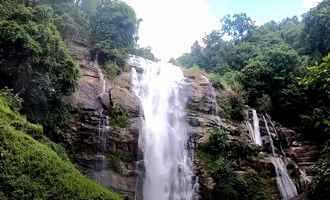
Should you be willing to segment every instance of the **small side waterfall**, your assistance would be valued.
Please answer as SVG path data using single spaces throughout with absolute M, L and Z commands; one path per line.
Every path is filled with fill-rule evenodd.
M 281 194 L 283 200 L 289 200 L 298 195 L 297 189 L 293 181 L 290 177 L 287 170 L 286 165 L 286 159 L 279 156 L 275 154 L 275 149 L 271 133 L 268 125 L 268 121 L 266 119 L 264 115 L 263 114 L 263 118 L 271 146 L 272 155 L 270 158 L 275 168 L 276 174 L 276 178 L 277 184 Z
M 251 121 L 247 121 L 246 124 L 250 134 L 251 140 L 256 144 L 262 146 L 262 141 L 260 131 L 259 123 L 259 119 L 257 113 L 255 109 L 252 109 L 252 124 Z
M 106 138 L 104 135 L 106 131 L 109 127 L 109 116 L 105 114 L 104 113 L 104 109 L 100 109 L 99 112 L 100 119 L 99 122 L 98 132 L 98 136 L 100 143 L 100 151 L 103 153 L 106 147 Z M 96 60 L 94 66 L 97 70 L 101 87 L 98 96 L 98 98 L 101 98 L 106 92 L 106 82 L 104 78 L 104 75 L 100 67 L 97 62 L 98 56 L 96 56 Z
M 143 129 L 140 138 L 140 147 L 143 151 L 144 167 L 145 170 L 143 184 L 143 200 L 192 200 L 194 192 L 193 175 L 191 155 L 189 151 L 188 143 L 189 137 L 185 121 L 185 106 L 187 98 L 184 94 L 185 84 L 184 77 L 181 69 L 173 65 L 166 63 L 155 63 L 142 59 L 131 62 L 137 63 L 139 67 L 132 69 L 134 91 L 141 101 L 144 117 Z
M 96 158 L 97 160 L 96 165 L 96 169 L 99 171 L 94 174 L 95 180 L 101 183 L 105 180 L 104 179 L 103 169 L 105 169 L 107 165 L 108 164 L 106 159 L 104 153 L 106 150 L 107 139 L 105 134 L 106 134 L 108 129 L 110 128 L 109 125 L 109 116 L 104 112 L 106 111 L 102 108 L 98 110 L 99 119 L 97 137 L 98 142 Z M 96 53 L 96 57 L 94 62 L 93 63 L 93 67 L 97 72 L 99 79 L 99 84 L 100 86 L 98 90 L 98 95 L 96 96 L 100 99 L 106 92 L 106 81 L 104 77 L 104 75 L 98 63 L 98 56 Z
M 276 174 L 277 178 L 276 176 L 277 185 L 281 194 L 282 199 L 285 200 L 289 200 L 297 196 L 298 195 L 296 186 L 295 185 L 293 181 L 289 175 L 286 166 L 285 159 L 283 159 L 280 157 L 274 156 L 270 157 L 270 158 L 275 168 Z
M 259 118 L 258 118 L 256 110 L 253 110 L 253 119 L 254 135 L 255 143 L 262 146 L 262 141 L 260 133 L 259 120 Z
M 281 154 L 277 154 L 275 148 L 271 131 L 270 126 L 276 135 L 276 129 L 273 123 L 270 119 L 270 117 L 266 117 L 262 114 L 262 119 L 265 126 L 266 133 L 264 137 L 268 137 L 272 154 L 269 156 L 271 161 L 275 168 L 277 185 L 281 195 L 282 200 L 289 200 L 297 196 L 298 194 L 296 186 L 293 181 L 289 175 L 287 168 L 287 161 L 284 153 L 280 150 Z M 252 110 L 253 129 L 250 121 L 247 122 L 247 127 L 250 133 L 252 141 L 256 144 L 263 146 L 262 141 L 260 130 L 259 118 L 257 112 L 254 110 Z

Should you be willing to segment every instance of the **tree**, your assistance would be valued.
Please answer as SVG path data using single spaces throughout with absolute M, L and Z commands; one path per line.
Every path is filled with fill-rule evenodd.
M 101 0 L 81 0 L 80 5 L 80 6 L 84 13 L 85 13 L 90 16 L 92 16 L 96 13 L 97 7 L 101 4 Z
M 96 49 L 103 51 L 102 58 L 103 60 L 121 58 L 118 60 L 122 60 L 122 57 L 126 55 L 129 49 L 131 49 L 135 46 L 136 42 L 136 38 L 137 28 L 138 22 L 134 10 L 129 6 L 125 3 L 120 1 L 106 1 L 102 1 L 100 5 L 98 5 L 96 13 L 91 19 L 90 23 L 91 27 L 91 35 L 93 43 Z
M 99 45 L 105 48 L 109 47 L 114 48 L 129 48 L 134 47 L 135 43 L 135 39 L 137 28 L 137 19 L 134 10 L 125 3 L 120 1 L 106 1 L 101 4 L 97 7 L 97 11 L 95 16 L 91 20 L 91 26 L 92 36 L 95 42 Z
M 217 31 L 212 31 L 211 33 L 206 36 L 203 40 L 205 46 L 203 50 L 204 59 L 204 63 L 202 67 L 209 71 L 216 70 L 220 71 L 219 70 L 219 68 L 226 68 L 228 64 L 227 61 L 227 56 L 231 51 L 232 46 L 231 42 L 226 42 L 228 41 L 223 40 L 223 35 L 221 32 Z
M 152 52 L 152 51 L 151 47 L 141 47 L 139 48 L 135 48 L 131 53 L 138 56 L 142 57 L 146 59 L 148 59 L 152 61 L 159 61 L 158 57 L 157 59 L 156 57 Z
M 304 34 L 305 38 L 308 42 L 307 53 L 323 56 L 327 54 L 330 50 L 330 0 L 323 0 L 319 5 L 308 12 L 304 17 Z
M 6 4 L 5 9 L 9 11 L 6 16 L 0 16 L 0 88 L 6 87 L 13 88 L 15 93 L 17 93 L 24 99 L 23 110 L 30 120 L 43 124 L 47 130 L 54 129 L 64 121 L 66 110 L 65 106 L 62 100 L 63 96 L 70 95 L 75 89 L 78 72 L 76 64 L 72 59 L 65 47 L 61 38 L 53 22 L 54 16 L 51 8 L 43 6 L 32 7 L 26 7 L 22 4 L 13 3 L 11 4 Z
M 253 22 L 251 18 L 246 15 L 245 13 L 240 13 L 242 14 L 234 14 L 233 16 L 229 15 L 226 16 L 221 20 L 222 24 L 222 33 L 227 35 L 233 38 L 235 41 L 243 39 L 251 30 L 255 28 L 254 22 Z
M 311 128 L 319 130 L 320 135 L 322 139 L 330 139 L 330 119 L 329 114 L 330 110 L 327 102 L 330 102 L 330 53 L 328 56 L 324 57 L 322 61 L 319 65 L 308 67 L 306 73 L 300 82 L 300 86 L 304 86 L 308 93 L 309 101 L 312 103 L 313 107 L 311 110 L 314 111 L 308 116 L 311 116 Z
M 290 83 L 291 79 L 290 75 L 297 69 L 300 63 L 299 57 L 296 51 L 291 48 L 285 44 L 281 44 L 265 49 L 260 52 L 258 56 L 254 58 L 249 60 L 249 64 L 242 70 L 243 74 L 243 84 L 248 92 L 248 97 L 250 105 L 256 106 L 257 104 L 258 98 L 262 97 L 265 94 L 270 95 L 276 108 L 277 100 L 282 89 L 283 89 Z
M 322 63 L 320 65 L 312 66 L 307 68 L 307 73 L 301 83 L 307 87 L 319 90 L 326 94 L 324 95 L 329 97 L 330 93 L 330 52 L 327 56 L 322 59 Z

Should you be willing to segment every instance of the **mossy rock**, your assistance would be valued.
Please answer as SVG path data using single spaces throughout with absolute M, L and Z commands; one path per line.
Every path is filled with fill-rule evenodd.
M 114 105 L 111 110 L 110 115 L 110 125 L 114 128 L 126 128 L 128 125 L 128 119 L 129 117 L 128 112 L 121 108 L 120 106 Z
M 23 117 L 17 113 L 11 110 L 5 97 L 0 94 L 0 199 L 31 200 L 31 199 L 46 200 L 46 199 L 59 200 L 121 200 L 120 196 L 88 179 L 81 174 L 68 160 L 58 154 L 50 148 L 49 144 L 44 144 L 34 139 L 28 134 L 35 135 L 42 135 L 42 126 L 31 124 Z M 63 151 L 60 147 L 55 145 L 53 149 L 57 149 L 57 153 Z

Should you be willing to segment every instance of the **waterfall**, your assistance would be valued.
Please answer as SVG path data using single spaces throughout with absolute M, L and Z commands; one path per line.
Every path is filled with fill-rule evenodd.
M 98 155 L 99 154 L 104 152 L 106 147 L 106 139 L 105 134 L 107 129 L 109 129 L 109 119 L 108 115 L 104 114 L 104 110 L 102 107 L 99 111 L 99 118 L 100 116 L 98 127 L 98 139 L 100 142 Z M 103 94 L 104 96 L 106 92 L 106 81 L 104 77 L 104 75 L 98 63 L 98 54 L 96 54 L 96 56 L 95 60 L 93 64 L 93 67 L 96 68 L 98 75 L 100 84 L 100 88 L 98 92 L 98 98 L 102 98 Z
M 293 181 L 289 175 L 287 170 L 285 160 L 280 157 L 277 157 L 273 156 L 270 158 L 275 168 L 276 174 L 276 179 L 277 185 L 281 195 L 282 199 L 283 200 L 289 200 L 297 196 L 298 195 L 296 187 Z
M 264 122 L 268 137 L 269 137 L 269 141 L 271 146 L 272 155 L 275 156 L 275 147 L 273 142 L 272 135 L 271 135 L 267 120 L 266 119 L 264 115 L 263 114 L 263 118 Z
M 266 119 L 264 115 L 263 117 L 268 137 L 269 135 L 269 139 L 271 146 L 272 155 L 270 158 L 275 168 L 276 176 L 276 181 L 281 194 L 282 199 L 285 200 L 289 200 L 298 195 L 296 186 L 295 185 L 293 181 L 290 177 L 286 167 L 286 159 L 280 157 L 276 155 L 273 141 L 271 133 L 269 128 L 267 119 Z
M 293 181 L 289 175 L 288 171 L 286 166 L 287 164 L 284 151 L 280 151 L 283 155 L 283 156 L 276 154 L 275 147 L 269 125 L 270 124 L 276 135 L 276 129 L 274 125 L 269 116 L 267 115 L 268 121 L 264 115 L 261 116 L 265 126 L 266 134 L 263 134 L 268 136 L 271 150 L 272 154 L 269 156 L 271 161 L 274 166 L 276 174 L 276 181 L 282 200 L 290 200 L 298 195 L 297 189 Z M 251 138 L 255 144 L 262 146 L 262 142 L 260 130 L 260 121 L 257 112 L 253 108 L 252 112 L 252 116 L 253 128 L 250 121 L 246 122 Z
M 252 141 L 256 144 L 262 146 L 262 141 L 260 131 L 259 123 L 259 119 L 257 113 L 255 109 L 253 109 L 252 112 L 252 125 L 250 121 L 247 121 L 246 124 L 249 131 L 250 136 Z
M 185 84 L 183 73 L 180 68 L 168 63 L 155 63 L 141 59 L 134 58 L 132 62 L 134 62 L 138 69 L 132 68 L 132 74 L 133 90 L 140 100 L 144 117 L 142 132 L 140 136 L 140 148 L 143 152 L 144 166 L 145 171 L 143 183 L 143 200 L 191 200 L 193 197 L 193 173 L 191 156 L 187 145 L 189 138 L 185 121 L 185 106 L 187 98 L 184 94 Z
M 109 116 L 104 113 L 104 109 L 100 108 L 98 111 L 99 119 L 97 133 L 98 142 L 96 158 L 96 167 L 97 171 L 95 172 L 94 172 L 93 176 L 96 181 L 100 183 L 104 182 L 105 177 L 104 170 L 107 166 L 108 164 L 105 156 L 104 153 L 106 151 L 106 147 L 107 139 L 105 134 L 106 134 L 110 127 L 109 126 Z M 106 90 L 106 81 L 104 77 L 104 75 L 98 63 L 98 54 L 96 54 L 96 57 L 92 65 L 93 67 L 97 72 L 99 80 L 99 87 L 97 96 L 100 100 L 104 94 L 105 96 Z

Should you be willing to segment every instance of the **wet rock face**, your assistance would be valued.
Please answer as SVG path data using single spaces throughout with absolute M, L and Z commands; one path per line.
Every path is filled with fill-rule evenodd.
M 188 129 L 192 139 L 191 139 L 193 144 L 191 145 L 195 150 L 198 146 L 207 142 L 210 136 L 209 133 L 211 128 L 219 127 L 221 123 L 220 119 L 217 115 L 217 111 L 216 94 L 211 84 L 205 76 L 199 72 L 196 72 L 188 70 L 184 70 L 184 76 L 186 77 L 188 101 L 186 106 L 186 119 L 188 123 Z M 199 188 L 198 195 L 197 199 L 209 199 L 208 194 L 213 190 L 216 185 L 214 181 L 201 166 L 202 166 L 199 160 L 194 155 L 194 169 L 195 173 L 198 178 Z
M 198 144 L 206 142 L 208 139 L 209 135 L 206 134 L 210 128 L 218 127 L 220 123 L 220 118 L 216 115 L 217 111 L 216 94 L 211 84 L 205 76 L 199 72 L 195 72 L 188 70 L 184 70 L 184 76 L 186 77 L 187 87 L 188 92 L 187 93 L 188 97 L 186 113 L 186 117 L 189 127 L 190 133 L 194 139 Z
M 301 140 L 301 138 L 299 134 L 292 130 L 285 128 L 280 128 L 279 131 L 280 138 L 282 142 L 286 144 L 286 154 L 297 164 L 299 168 L 305 171 L 307 176 L 312 177 L 315 175 L 314 168 L 313 170 L 313 165 L 315 164 L 319 157 L 320 150 L 318 146 L 317 145 L 307 141 Z
M 139 102 L 137 98 L 130 89 L 130 72 L 124 72 L 113 81 L 105 79 L 105 93 L 101 94 L 103 89 L 98 70 L 93 65 L 89 60 L 82 56 L 79 56 L 81 77 L 79 81 L 77 90 L 73 95 L 67 98 L 67 102 L 71 104 L 73 108 L 72 116 L 62 136 L 62 141 L 69 151 L 71 156 L 76 162 L 81 170 L 87 175 L 103 185 L 112 189 L 122 194 L 126 198 L 131 199 L 135 198 L 137 176 L 136 171 L 136 163 L 138 155 L 138 140 L 141 121 L 139 106 Z

